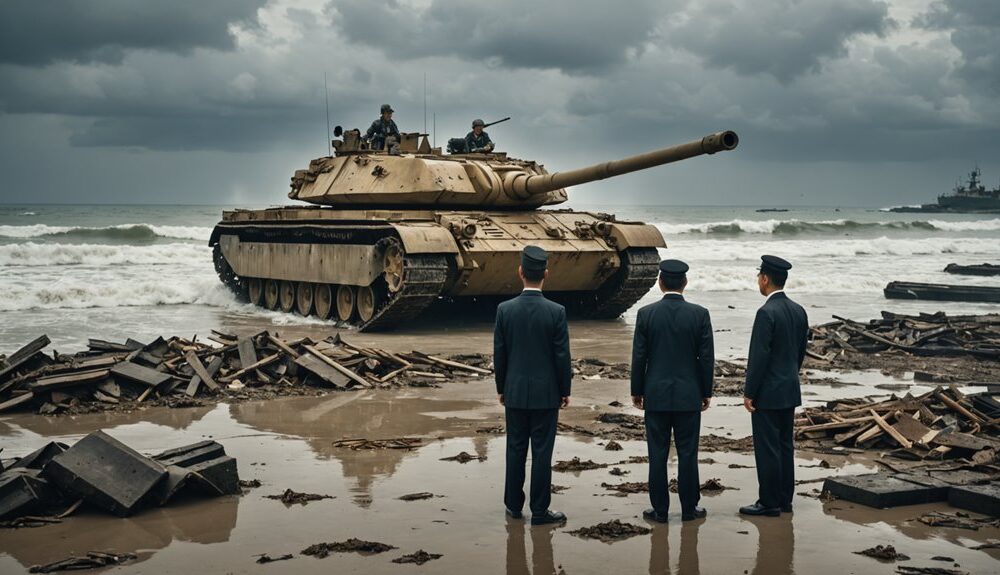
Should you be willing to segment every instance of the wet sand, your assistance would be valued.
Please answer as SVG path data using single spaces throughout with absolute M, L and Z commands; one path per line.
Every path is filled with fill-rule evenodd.
M 0 532 L 0 574 L 26 572 L 29 566 L 92 550 L 134 551 L 140 558 L 114 570 L 121 573 L 259 573 L 291 571 L 305 573 L 587 573 L 894 573 L 894 565 L 851 553 L 879 544 L 890 544 L 912 558 L 906 565 L 953 567 L 930 557 L 951 556 L 968 573 L 996 573 L 1000 550 L 975 551 L 967 548 L 1000 537 L 1000 529 L 964 530 L 926 527 L 915 519 L 929 510 L 949 510 L 946 505 L 927 505 L 878 511 L 839 501 L 828 502 L 797 495 L 794 515 L 749 520 L 736 514 L 739 506 L 757 499 L 754 469 L 729 469 L 729 464 L 753 465 L 752 453 L 702 453 L 716 462 L 700 466 L 701 481 L 716 477 L 733 489 L 701 498 L 710 516 L 705 520 L 681 524 L 676 494 L 668 525 L 648 525 L 640 516 L 649 503 L 646 493 L 616 498 L 599 484 L 646 480 L 646 464 L 621 464 L 627 475 L 614 477 L 609 468 L 553 475 L 554 483 L 569 488 L 553 497 L 553 507 L 569 514 L 566 527 L 534 527 L 503 516 L 504 437 L 477 431 L 503 422 L 491 380 L 483 379 L 431 389 L 344 392 L 322 396 L 177 409 L 153 408 L 129 414 L 108 413 L 50 418 L 28 414 L 0 417 L 0 434 L 5 458 L 22 455 L 49 440 L 72 440 L 100 428 L 144 453 L 209 438 L 219 440 L 238 461 L 241 479 L 259 479 L 264 485 L 239 496 L 187 501 L 122 520 L 85 510 L 57 525 Z M 359 344 L 452 353 L 489 351 L 492 333 L 476 324 L 430 339 L 424 332 L 382 335 L 350 334 Z M 613 400 L 628 403 L 627 381 L 575 381 L 573 405 L 561 414 L 561 422 L 585 426 L 602 412 L 641 413 L 607 406 Z M 609 321 L 586 328 L 574 324 L 574 354 L 626 362 L 631 328 Z M 643 441 L 621 441 L 623 451 L 604 451 L 602 439 L 560 433 L 554 459 L 582 458 L 612 464 L 646 452 Z M 875 384 L 912 384 L 870 371 L 836 375 L 853 386 L 810 385 L 803 388 L 807 403 L 848 396 L 885 395 Z M 834 456 L 797 452 L 797 478 L 805 480 L 876 469 L 870 456 Z M 702 432 L 737 438 L 749 435 L 749 418 L 737 397 L 719 397 L 702 419 Z M 652 533 L 609 544 L 577 538 L 567 531 L 614 519 L 651 527 Z M 313 543 L 341 541 L 353 537 L 386 543 L 399 548 L 373 556 L 335 553 L 322 560 L 299 554 Z M 332 447 L 332 441 L 347 437 L 387 438 L 400 436 L 424 437 L 426 445 L 411 451 L 390 450 L 358 452 Z M 288 489 L 334 496 L 330 499 L 290 507 L 265 497 Z M 444 555 L 421 566 L 393 564 L 391 559 L 420 550 Z M 463 451 L 487 458 L 463 464 L 439 460 Z M 291 561 L 258 566 L 255 556 L 266 553 L 273 557 L 293 553 Z M 419 501 L 399 501 L 401 495 L 425 491 L 441 496 Z M 818 490 L 820 483 L 806 483 L 798 491 Z M 833 469 L 814 467 L 822 458 L 831 462 Z

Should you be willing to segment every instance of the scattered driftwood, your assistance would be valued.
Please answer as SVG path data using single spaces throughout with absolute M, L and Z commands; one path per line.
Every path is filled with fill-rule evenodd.
M 891 562 L 898 561 L 906 561 L 910 559 L 910 557 L 901 553 L 898 553 L 892 545 L 877 545 L 874 547 L 859 551 L 854 551 L 855 554 L 863 555 L 883 561 Z
M 827 362 L 845 354 L 866 353 L 878 353 L 891 350 L 922 356 L 957 356 L 968 355 L 991 359 L 1000 359 L 1000 314 L 951 316 L 940 312 L 933 314 L 905 315 L 882 311 L 882 318 L 863 323 L 835 316 L 836 321 L 812 327 L 808 352 L 812 358 Z
M 276 557 L 272 557 L 267 554 L 263 554 L 258 556 L 256 563 L 261 564 L 265 564 L 274 562 L 278 561 L 289 560 L 293 558 L 293 554 L 287 554 Z
M 456 455 L 439 459 L 442 461 L 455 461 L 463 464 L 475 460 L 480 461 L 484 461 L 488 458 L 485 455 L 481 456 L 473 455 L 463 451 Z
M 438 559 L 442 557 L 442 554 L 437 554 L 429 553 L 421 549 L 414 553 L 401 556 L 392 560 L 393 563 L 402 564 L 412 563 L 413 564 L 422 565 L 429 561 Z
M 446 381 L 490 375 L 492 364 L 489 356 L 481 355 L 441 358 L 416 351 L 406 354 L 353 346 L 337 335 L 319 343 L 307 338 L 289 341 L 267 331 L 244 337 L 213 331 L 206 341 L 176 337 L 146 343 L 130 340 L 123 344 L 91 339 L 87 350 L 71 355 L 44 352 L 50 341 L 43 335 L 0 361 L 0 412 L 17 409 L 33 409 L 44 414 L 73 413 L 117 409 L 144 401 L 175 407 L 190 405 L 194 398 L 225 397 L 236 399 L 301 394 L 308 390 L 437 385 Z
M 347 448 L 354 450 L 406 449 L 414 449 L 423 445 L 421 438 L 401 437 L 402 438 L 382 439 L 373 439 L 355 438 L 338 440 L 333 442 L 333 447 Z
M 651 530 L 649 528 L 622 522 L 618 519 L 587 527 L 581 528 L 573 531 L 569 531 L 570 534 L 587 539 L 596 539 L 606 543 L 620 541 L 634 536 L 650 534 Z
M 267 495 L 266 498 L 270 499 L 279 500 L 287 506 L 298 504 L 304 505 L 310 502 L 326 499 L 333 499 L 333 496 L 318 494 L 296 492 L 289 488 L 280 494 L 274 495 Z
M 319 558 L 327 558 L 331 552 L 342 553 L 352 552 L 369 555 L 381 553 L 396 549 L 394 546 L 378 542 L 361 540 L 356 538 L 351 538 L 343 542 L 323 543 L 319 543 L 312 545 L 301 551 L 302 555 L 312 556 Z
M 404 495 L 396 498 L 403 501 L 413 501 L 429 499 L 437 497 L 441 497 L 429 492 L 418 492 Z
M 970 514 L 958 511 L 953 513 L 934 511 L 920 516 L 917 520 L 927 525 L 932 526 L 955 528 L 971 530 L 975 531 L 985 527 L 1000 527 L 1000 519 L 987 517 L 979 518 L 974 518 Z
M 92 551 L 81 557 L 72 557 L 44 565 L 36 565 L 29 568 L 29 573 L 49 573 L 67 570 L 72 570 L 95 569 L 114 565 L 118 565 L 137 558 L 136 554 L 128 553 L 115 553 Z
M 575 457 L 571 460 L 559 461 L 552 467 L 553 471 L 562 472 L 573 472 L 603 468 L 609 467 L 609 464 L 602 464 L 589 460 L 582 461 L 579 457 Z

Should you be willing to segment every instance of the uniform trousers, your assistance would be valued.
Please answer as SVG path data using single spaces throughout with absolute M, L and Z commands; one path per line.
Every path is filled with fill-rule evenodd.
M 526 499 L 523 489 L 526 472 L 526 459 L 530 443 L 532 457 L 529 508 L 533 514 L 543 514 L 548 510 L 551 499 L 552 458 L 557 426 L 559 409 L 522 409 L 509 407 L 505 409 L 506 421 L 506 471 L 504 501 L 507 509 L 520 512 Z
M 699 489 L 698 454 L 701 411 L 672 412 L 664 411 L 651 411 L 647 409 L 645 413 L 645 422 L 649 460 L 649 489 L 651 505 L 657 513 L 665 515 L 669 508 L 667 465 L 671 437 L 673 433 L 678 462 L 678 491 L 683 512 L 693 512 L 700 499 Z
M 794 453 L 793 434 L 794 408 L 778 409 L 758 409 L 751 414 L 756 468 L 759 487 L 759 503 L 765 507 L 772 508 L 792 505 L 794 486 Z

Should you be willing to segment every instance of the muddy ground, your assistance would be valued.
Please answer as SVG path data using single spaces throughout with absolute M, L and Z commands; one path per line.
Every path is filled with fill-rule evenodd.
M 101 413 L 56 417 L 22 414 L 0 417 L 0 441 L 4 458 L 23 455 L 49 440 L 71 441 L 100 428 L 142 452 L 151 452 L 207 438 L 219 440 L 238 461 L 241 478 L 262 483 L 241 496 L 188 501 L 121 520 L 84 509 L 56 526 L 0 531 L 0 574 L 26 572 L 30 566 L 96 550 L 136 553 L 138 560 L 114 568 L 116 573 L 348 573 L 595 573 L 894 573 L 897 565 L 940 567 L 975 573 L 996 572 L 1000 549 L 971 549 L 1000 537 L 1000 528 L 973 530 L 926 526 L 916 519 L 928 511 L 955 511 L 937 504 L 878 511 L 840 501 L 824 502 L 809 496 L 822 477 L 876 470 L 875 454 L 833 455 L 797 452 L 797 478 L 802 480 L 792 516 L 750 519 L 737 515 L 738 507 L 757 499 L 753 457 L 738 440 L 750 434 L 749 418 L 737 397 L 719 397 L 702 419 L 702 433 L 715 435 L 715 450 L 701 453 L 701 483 L 717 478 L 727 489 L 702 496 L 708 519 L 682 524 L 675 494 L 668 525 L 649 524 L 640 517 L 648 502 L 646 493 L 624 494 L 601 485 L 646 481 L 645 443 L 629 438 L 628 427 L 596 421 L 629 421 L 642 414 L 629 406 L 627 381 L 602 379 L 576 380 L 571 406 L 561 414 L 562 431 L 556 443 L 555 461 L 578 458 L 609 465 L 580 472 L 554 472 L 553 482 L 565 488 L 553 496 L 553 507 L 570 516 L 565 527 L 533 527 L 504 517 L 502 506 L 504 447 L 502 412 L 489 379 L 433 387 L 362 391 L 181 408 L 152 407 L 129 413 Z M 844 366 L 865 370 L 828 372 L 823 365 L 810 365 L 810 383 L 803 388 L 806 405 L 838 397 L 889 394 L 885 386 L 922 392 L 934 383 L 914 383 L 903 362 L 888 362 L 888 376 L 875 365 Z M 379 335 L 349 334 L 360 345 L 451 354 L 490 352 L 491 331 L 477 328 L 430 337 L 422 333 Z M 628 361 L 630 330 L 613 322 L 599 325 L 583 322 L 572 326 L 574 355 Z M 419 437 L 423 446 L 410 450 L 355 451 L 332 444 L 346 437 Z M 614 520 L 651 529 L 610 544 L 569 533 Z M 353 538 L 395 547 L 382 553 L 332 551 L 323 559 L 301 553 L 318 543 L 343 543 Z M 903 563 L 886 563 L 854 552 L 886 544 L 911 558 Z M 268 497 L 289 490 L 333 497 L 290 506 Z M 621 450 L 606 450 L 608 432 L 618 429 Z M 294 557 L 274 564 L 256 562 L 264 553 L 274 559 L 290 553 Z M 318 328 L 300 327 L 289 332 L 326 337 Z M 423 564 L 392 562 L 406 555 L 426 559 Z M 448 459 L 463 452 L 478 458 L 464 463 Z M 953 558 L 950 563 L 930 559 L 936 555 Z M 426 491 L 434 497 L 403 498 Z

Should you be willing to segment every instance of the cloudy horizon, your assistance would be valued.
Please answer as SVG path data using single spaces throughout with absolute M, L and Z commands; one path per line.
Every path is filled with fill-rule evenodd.
M 423 131 L 425 119 L 438 145 L 467 132 L 472 118 L 514 118 L 489 130 L 500 150 L 544 163 L 551 170 L 568 169 L 691 140 L 727 128 L 739 132 L 738 150 L 575 188 L 573 202 L 613 204 L 879 206 L 930 202 L 979 164 L 990 188 L 1000 183 L 1000 4 L 989 0 L 764 0 L 638 0 L 610 9 L 606 3 L 564 0 L 475 5 L 457 0 L 400 0 L 376 3 L 359 0 L 225 0 L 213 2 L 134 3 L 127 0 L 55 0 L 43 3 L 9 0 L 0 6 L 0 203 L 285 204 L 289 175 L 326 151 L 324 74 L 328 88 L 331 124 L 365 128 L 385 102 L 394 106 L 401 131 Z

